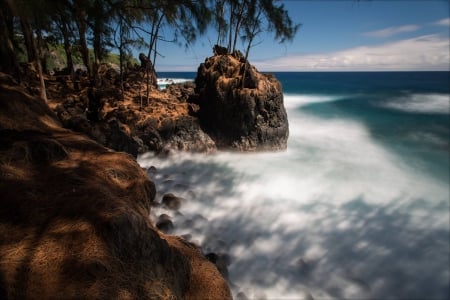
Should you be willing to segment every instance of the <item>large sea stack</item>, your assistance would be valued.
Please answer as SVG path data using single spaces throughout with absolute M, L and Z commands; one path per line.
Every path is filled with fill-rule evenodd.
M 199 106 L 199 116 L 203 129 L 212 137 L 218 148 L 245 151 L 252 151 L 265 150 L 269 151 L 286 149 L 289 130 L 287 116 L 283 102 L 283 97 L 281 84 L 273 75 L 260 73 L 256 68 L 248 63 L 239 51 L 232 54 L 225 54 L 217 50 L 215 55 L 206 59 L 199 67 L 196 79 L 196 93 L 198 97 L 197 102 Z

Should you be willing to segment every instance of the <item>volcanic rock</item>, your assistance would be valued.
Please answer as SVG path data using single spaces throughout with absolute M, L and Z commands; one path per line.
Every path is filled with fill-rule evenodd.
M 169 233 L 173 230 L 174 226 L 173 223 L 170 218 L 167 214 L 161 214 L 158 218 L 156 225 L 157 228 L 165 233 Z
M 195 95 L 193 82 L 168 86 L 168 90 L 160 91 L 152 85 L 149 91 L 149 100 L 141 90 L 147 88 L 142 72 L 136 71 L 126 76 L 126 82 L 130 87 L 129 91 L 125 91 L 123 95 L 118 87 L 112 84 L 110 80 L 106 80 L 105 85 L 95 88 L 95 97 L 92 96 L 92 88 L 84 88 L 80 93 L 72 94 L 56 104 L 53 104 L 53 108 L 65 128 L 86 134 L 91 138 L 105 146 L 114 150 L 127 152 L 135 156 L 140 153 L 151 151 L 158 154 L 177 151 L 200 152 L 210 153 L 216 151 L 216 146 L 213 140 L 202 130 L 197 116 L 198 106 L 186 101 Z M 91 98 L 95 98 L 95 108 L 93 108 Z M 109 77 L 106 69 L 103 76 Z
M 28 94 L 22 87 L 11 84 L 0 77 L 0 298 L 7 299 L 231 299 L 229 288 L 215 266 L 206 259 L 197 247 L 175 236 L 168 236 L 156 229 L 149 219 L 151 206 L 156 194 L 155 185 L 129 154 L 114 152 L 93 141 L 86 136 L 63 128 L 56 117 L 44 102 Z
M 197 96 L 192 101 L 199 105 L 198 115 L 203 129 L 213 138 L 219 148 L 229 148 L 244 151 L 267 150 L 281 150 L 286 148 L 289 130 L 287 116 L 283 101 L 283 96 L 281 84 L 273 75 L 260 73 L 240 55 L 234 55 L 216 55 L 207 59 L 199 67 L 195 83 Z
M 183 198 L 178 197 L 171 193 L 167 193 L 169 194 L 165 194 L 162 199 L 162 204 L 163 204 L 168 208 L 172 210 L 178 210 L 181 206 L 181 205 L 184 200 Z

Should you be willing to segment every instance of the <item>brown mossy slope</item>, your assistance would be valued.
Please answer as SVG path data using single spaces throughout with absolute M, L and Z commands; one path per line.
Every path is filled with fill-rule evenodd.
M 57 119 L 44 103 L 28 94 L 8 77 L 0 74 L 0 298 L 15 299 L 80 299 L 84 298 L 117 299 L 223 299 L 230 298 L 228 286 L 215 267 L 204 258 L 196 247 L 176 237 L 166 236 L 159 232 L 151 223 L 148 217 L 155 194 L 155 186 L 130 155 L 111 151 L 84 136 L 62 128 Z

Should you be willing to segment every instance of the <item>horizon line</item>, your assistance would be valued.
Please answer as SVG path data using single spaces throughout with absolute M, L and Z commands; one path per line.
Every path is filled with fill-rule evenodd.
M 444 70 L 428 69 L 423 70 L 257 70 L 261 73 L 268 73 L 272 72 L 283 73 L 296 73 L 300 72 L 307 73 L 335 73 L 356 72 L 366 73 L 373 72 L 371 73 L 382 72 L 450 72 L 450 69 Z M 169 73 L 197 73 L 197 70 L 155 70 L 157 74 L 158 72 L 162 73 L 164 72 Z

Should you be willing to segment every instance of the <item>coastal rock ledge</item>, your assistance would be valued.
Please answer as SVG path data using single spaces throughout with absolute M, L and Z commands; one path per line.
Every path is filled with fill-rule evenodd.
M 231 299 L 229 287 L 217 268 L 201 252 L 197 246 L 179 237 L 164 234 L 151 223 L 149 216 L 156 192 L 155 185 L 129 154 L 116 152 L 104 147 L 85 136 L 63 128 L 55 115 L 44 102 L 30 95 L 10 77 L 0 72 L 0 299 Z
M 202 127 L 211 137 L 215 142 L 218 148 L 225 149 L 233 149 L 241 151 L 273 151 L 286 149 L 289 132 L 287 115 L 283 102 L 283 96 L 281 84 L 273 75 L 260 73 L 256 68 L 248 63 L 238 50 L 232 54 L 218 54 L 208 58 L 199 66 L 196 79 L 196 97 L 195 101 L 200 107 L 198 114 Z

